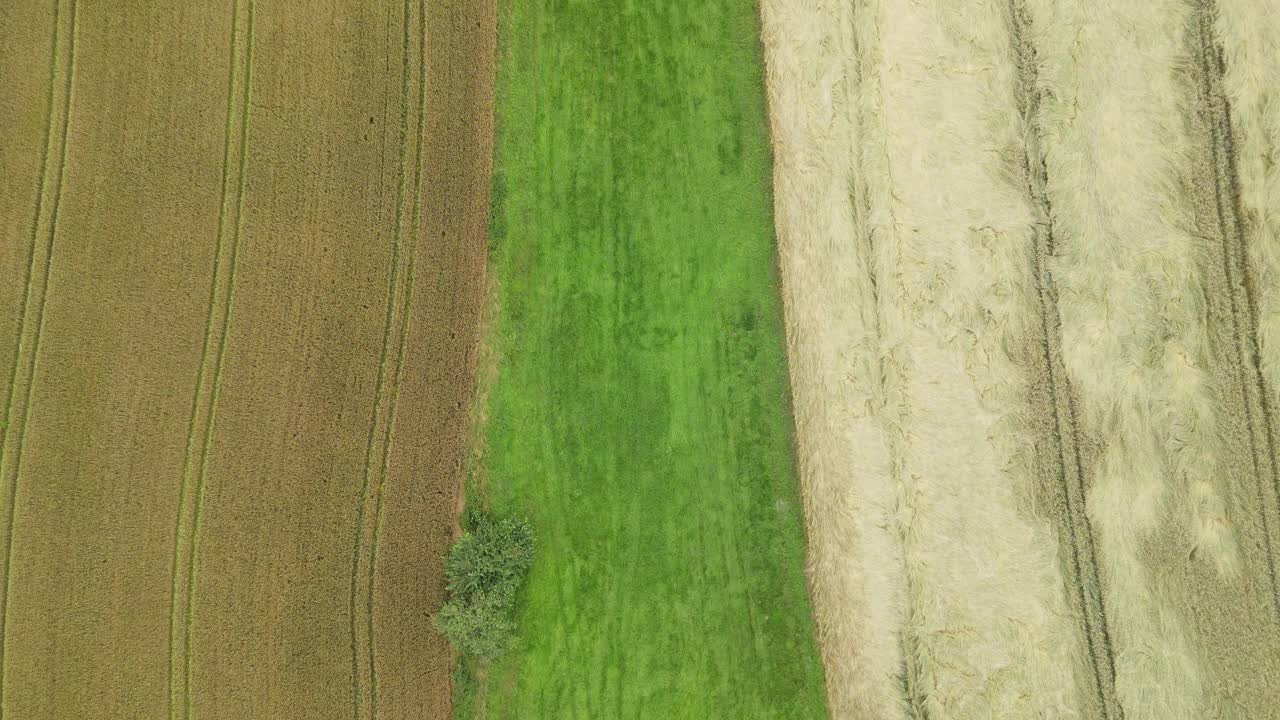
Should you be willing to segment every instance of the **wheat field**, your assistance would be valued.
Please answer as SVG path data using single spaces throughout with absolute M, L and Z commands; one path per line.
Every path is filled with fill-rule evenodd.
M 496 21 L 492 2 L 186 2 L 36 0 L 0 4 L 0 503 L 0 719 L 448 718 L 452 650 L 429 620 L 444 598 L 443 555 L 454 535 L 483 291 Z
M 775 206 L 801 476 L 809 540 L 809 575 L 833 718 L 1263 718 L 1280 705 L 1280 610 L 1273 553 L 1280 550 L 1274 427 L 1276 212 L 1280 205 L 1274 161 L 1280 121 L 1267 87 L 1278 67 L 1276 15 L 1266 2 L 1017 0 L 1000 2 L 765 0 L 762 13 L 774 157 Z
M 0 720 L 414 719 L 1257 720 L 1280 717 L 1280 12 L 1277 0 L 211 0 L 15 0 L 0 3 Z M 502 616 L 480 604 L 437 631 L 449 545 L 485 514 L 532 528 L 528 578 L 503 578 Z M 492 658 L 465 641 L 488 632 L 511 640 Z

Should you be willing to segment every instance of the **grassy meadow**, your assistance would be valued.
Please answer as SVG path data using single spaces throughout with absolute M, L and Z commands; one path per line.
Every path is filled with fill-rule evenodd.
M 737 0 L 585 3 L 508 0 L 500 4 L 496 157 L 489 249 L 499 311 L 488 337 L 499 360 L 488 398 L 482 495 L 496 512 L 526 515 L 538 529 L 538 553 L 522 599 L 517 648 L 488 671 L 472 712 L 492 718 L 823 718 L 823 673 L 815 645 L 803 571 L 804 541 L 792 456 L 790 413 L 772 226 L 767 125 L 756 7 Z

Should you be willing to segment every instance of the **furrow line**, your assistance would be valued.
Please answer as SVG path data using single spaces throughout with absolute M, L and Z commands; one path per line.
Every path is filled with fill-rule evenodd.
M 1195 8 L 1199 46 L 1196 53 L 1204 93 L 1212 116 L 1208 118 L 1214 164 L 1214 196 L 1222 245 L 1222 263 L 1230 291 L 1228 295 L 1236 364 L 1252 450 L 1257 499 L 1262 522 L 1272 609 L 1280 619 L 1280 579 L 1277 575 L 1272 520 L 1272 515 L 1280 516 L 1280 470 L 1277 466 L 1271 396 L 1262 370 L 1261 353 L 1257 341 L 1257 301 L 1250 274 L 1240 212 L 1240 197 L 1229 101 L 1223 88 L 1226 69 L 1222 53 L 1216 42 L 1213 25 L 1216 14 L 1215 0 L 1197 0 Z
M 386 434 L 389 423 L 388 413 L 383 407 L 388 362 L 392 341 L 393 329 L 397 324 L 397 297 L 404 274 L 402 270 L 405 176 L 404 166 L 408 131 L 409 59 L 409 0 L 404 0 L 402 11 L 402 55 L 398 152 L 398 178 L 389 276 L 381 346 L 374 392 L 374 406 L 367 438 L 352 551 L 349 604 L 352 702 L 353 720 L 360 720 L 364 700 L 360 677 L 360 623 L 357 617 L 361 557 L 372 552 L 372 536 L 368 553 L 364 553 L 369 496 L 375 441 Z M 370 720 L 376 717 L 373 695 L 374 672 L 370 661 Z M 367 654 L 372 657 L 372 632 L 367 637 Z M 365 621 L 366 630 L 372 621 Z
M 900 672 L 903 708 L 912 720 L 928 720 L 930 662 L 911 621 L 917 611 L 918 581 L 911 573 L 909 558 L 916 550 L 902 518 L 913 516 L 907 479 L 912 475 L 903 467 L 907 433 L 904 429 L 908 420 L 901 373 L 893 368 L 895 349 L 886 343 L 886 305 L 891 301 L 882 294 L 878 252 L 893 253 L 892 249 L 876 247 L 879 228 L 865 224 L 873 217 L 872 204 L 883 203 L 889 230 L 885 243 L 895 242 L 894 230 L 900 226 L 893 195 L 894 181 L 882 114 L 876 123 L 875 113 L 886 105 L 882 78 L 866 66 L 883 59 L 879 41 L 882 33 L 880 13 L 885 10 L 877 0 L 861 0 L 854 5 L 850 42 L 858 101 L 851 101 L 852 202 L 854 217 L 863 219 L 860 250 L 864 255 L 870 303 L 874 309 L 870 314 L 870 333 L 876 347 L 877 380 L 883 430 L 887 445 L 888 471 L 897 506 L 893 532 L 899 543 L 903 565 L 904 610 L 898 640 L 902 662 Z M 884 185 L 876 199 L 866 177 L 880 173 Z M 867 141 L 874 129 L 876 141 L 872 148 Z M 899 385 L 890 388 L 891 379 L 896 379 Z M 884 286 L 892 284 L 891 275 Z
M 415 137 L 412 207 L 410 218 L 410 242 L 408 247 L 406 278 L 400 313 L 399 342 L 395 357 L 395 372 L 390 387 L 388 418 L 382 442 L 382 460 L 376 494 L 372 539 L 367 571 L 366 624 L 370 691 L 370 719 L 377 720 L 377 686 L 374 617 L 375 578 L 377 555 L 383 513 L 384 487 L 389 473 L 391 448 L 394 438 L 397 405 L 408 336 L 414 290 L 416 255 L 420 217 L 422 140 L 424 131 L 425 106 L 425 0 L 418 0 L 418 72 L 417 119 Z
M 46 101 L 46 122 L 43 135 L 39 174 L 36 186 L 35 205 L 30 228 L 27 251 L 27 261 L 23 278 L 24 291 L 17 312 L 18 323 L 7 389 L 7 396 L 0 425 L 0 466 L 2 466 L 17 381 L 17 374 L 21 359 L 22 339 L 26 331 L 26 314 L 32 292 L 32 282 L 40 217 L 42 213 L 51 144 L 53 137 L 55 87 L 57 78 L 56 71 L 60 33 L 60 0 L 54 0 L 53 35 L 49 59 Z
M 1023 164 L 1029 197 L 1037 220 L 1034 227 L 1034 248 L 1031 254 L 1033 278 L 1038 291 L 1042 355 L 1047 371 L 1050 397 L 1054 406 L 1051 421 L 1057 449 L 1058 488 L 1066 509 L 1067 523 L 1058 527 L 1060 541 L 1065 543 L 1070 562 L 1068 569 L 1075 577 L 1067 582 L 1074 587 L 1081 610 L 1092 678 L 1104 716 L 1108 718 L 1123 718 L 1124 714 L 1115 689 L 1115 662 L 1099 575 L 1092 525 L 1087 508 L 1084 472 L 1080 454 L 1075 401 L 1060 351 L 1062 341 L 1056 287 L 1044 260 L 1053 256 L 1054 248 L 1052 209 L 1047 190 L 1047 169 L 1039 139 L 1038 111 L 1040 98 L 1036 82 L 1036 53 L 1026 9 L 1019 0 L 1011 0 L 1009 16 L 1011 37 L 1017 67 L 1021 76 L 1021 87 L 1018 92 L 1025 131 Z
M 179 687 L 177 683 L 178 643 L 177 625 L 179 613 L 179 587 L 185 587 L 185 578 L 180 582 L 180 560 L 186 556 L 184 551 L 189 543 L 188 491 L 197 434 L 203 438 L 206 426 L 198 421 L 207 414 L 212 392 L 206 380 L 211 374 L 206 371 L 210 356 L 209 351 L 214 334 L 215 314 L 225 316 L 226 306 L 218 302 L 224 274 L 225 223 L 230 177 L 234 116 L 235 81 L 237 75 L 239 44 L 238 39 L 239 1 L 233 0 L 224 135 L 224 147 L 219 212 L 214 241 L 214 252 L 203 337 L 184 450 L 175 523 L 173 560 L 171 566 L 170 611 L 167 679 L 168 695 L 168 718 L 175 720 L 177 711 Z M 198 423 L 202 429 L 197 432 Z
M 184 603 L 184 716 L 189 719 L 193 716 L 194 708 L 192 699 L 193 663 L 192 641 L 194 626 L 194 604 L 200 535 L 200 521 L 203 510 L 210 455 L 216 422 L 217 408 L 222 385 L 222 375 L 227 347 L 228 333 L 234 310 L 235 284 L 242 237 L 243 201 L 247 175 L 248 133 L 253 62 L 255 10 L 255 0 L 247 0 L 247 17 L 245 22 L 239 105 L 236 174 L 236 192 L 234 198 L 234 209 L 230 210 L 230 243 L 221 315 L 216 342 L 209 399 L 204 411 L 203 434 L 194 495 L 185 565 L 186 585 Z
M 14 528 L 23 450 L 31 414 L 31 405 L 41 339 L 46 319 L 44 311 L 47 299 L 67 157 L 68 133 L 72 109 L 78 13 L 77 0 L 71 0 L 68 46 L 59 128 L 56 141 L 59 145 L 57 170 L 48 204 L 49 212 L 39 287 L 33 288 L 36 240 L 41 233 L 40 221 L 52 142 L 54 118 L 51 89 L 45 147 L 42 153 L 41 186 L 32 228 L 31 246 L 18 341 L 0 448 L 0 475 L 5 483 L 7 504 L 4 548 L 3 593 L 0 597 L 0 719 L 5 715 L 5 696 L 6 657 L 11 588 Z M 14 441 L 9 425 L 18 384 L 24 385 L 22 419 Z M 55 34 L 52 64 L 56 67 L 60 27 L 59 8 L 55 3 Z M 33 325 L 29 353 L 24 364 L 21 358 L 25 335 Z M 18 367 L 25 364 L 24 377 L 18 377 Z M 34 292 L 35 307 L 31 309 L 30 298 Z M 10 441 L 14 444 L 13 453 L 8 452 Z M 56 73 L 51 72 L 51 88 Z

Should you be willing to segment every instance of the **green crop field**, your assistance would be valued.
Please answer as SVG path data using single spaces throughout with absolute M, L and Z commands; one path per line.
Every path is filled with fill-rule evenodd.
M 752 2 L 562 2 L 543 1 L 501 5 L 496 161 L 490 259 L 500 310 L 489 337 L 500 360 L 491 389 L 485 433 L 485 494 L 495 511 L 529 516 L 540 535 L 535 565 L 522 598 L 518 647 L 490 671 L 478 706 L 491 718 L 824 718 L 823 672 L 814 640 L 803 571 L 804 538 L 791 449 L 791 425 L 769 188 L 768 134 L 757 19 Z

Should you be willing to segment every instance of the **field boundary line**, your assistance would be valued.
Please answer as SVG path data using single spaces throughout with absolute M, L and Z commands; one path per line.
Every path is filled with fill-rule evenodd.
M 222 283 L 232 281 L 224 269 L 226 252 L 226 224 L 235 121 L 235 90 L 239 55 L 242 49 L 239 39 L 240 1 L 232 0 L 231 32 L 225 112 L 224 143 L 219 211 L 214 241 L 214 253 L 199 364 L 193 393 L 184 451 L 175 524 L 173 557 L 171 567 L 170 607 L 167 679 L 168 699 L 168 718 L 176 719 L 178 687 L 176 683 L 178 658 L 177 629 L 179 611 L 180 561 L 187 555 L 183 551 L 190 543 L 191 521 L 186 517 L 195 510 L 188 510 L 190 478 L 197 434 L 204 439 L 208 426 L 199 419 L 208 414 L 213 392 L 208 380 L 211 374 L 206 369 L 210 358 L 209 349 L 213 342 L 216 315 L 226 316 L 227 308 Z M 188 575 L 191 567 L 185 566 L 182 575 Z M 184 714 L 188 704 L 184 693 Z M 181 584 L 185 589 L 185 576 Z
M 1223 268 L 1229 288 L 1228 296 L 1240 390 L 1246 409 L 1245 417 L 1249 432 L 1256 483 L 1256 495 L 1262 520 L 1272 610 L 1280 620 L 1280 580 L 1277 576 L 1270 512 L 1280 513 L 1280 475 L 1277 467 L 1275 431 L 1271 395 L 1262 369 L 1261 354 L 1257 339 L 1257 295 L 1249 266 L 1240 207 L 1238 168 L 1231 125 L 1230 101 L 1223 87 L 1226 68 L 1221 48 L 1216 41 L 1213 25 L 1217 13 L 1216 0 L 1196 0 L 1195 7 L 1198 46 L 1195 59 L 1199 66 L 1202 88 L 1210 113 L 1207 123 L 1212 143 L 1215 207 L 1221 242 Z M 1264 478 L 1269 474 L 1271 478 L 1269 499 Z
M 0 474 L 4 479 L 7 503 L 4 549 L 3 593 L 0 597 L 0 719 L 5 715 L 8 630 L 12 571 L 14 528 L 22 459 L 31 413 L 31 406 L 41 339 L 46 319 L 45 310 L 67 161 L 69 124 L 72 110 L 78 16 L 78 0 L 70 0 L 69 36 L 59 134 L 58 168 L 49 203 L 48 235 L 44 248 L 40 287 L 34 310 L 34 317 L 28 320 L 34 273 L 37 237 L 40 233 L 40 217 L 44 208 L 43 198 L 48 182 L 48 168 L 53 139 L 54 107 L 53 101 L 61 26 L 60 0 L 54 0 L 54 36 L 51 53 L 48 110 L 40 175 L 40 184 L 29 244 L 30 248 L 19 326 L 19 333 L 4 416 L 5 423 L 0 436 Z M 13 454 L 8 452 L 13 401 L 19 381 L 18 369 L 22 364 L 23 339 L 32 320 L 34 324 L 27 367 L 21 426 L 18 430 Z M 13 465 L 12 480 L 5 463 L 6 459 Z
M 405 325 L 403 316 L 397 317 L 397 298 L 403 281 L 407 286 L 411 279 L 406 278 L 411 261 L 401 257 L 411 255 L 403 250 L 403 238 L 405 183 L 405 162 L 408 131 L 409 69 L 409 0 L 404 0 L 402 7 L 402 40 L 397 182 L 394 230 L 392 236 L 390 266 L 381 346 L 374 392 L 374 404 L 367 437 L 352 548 L 349 603 L 352 710 L 353 720 L 360 720 L 364 703 L 364 690 L 361 683 L 360 652 L 360 623 L 357 617 L 360 593 L 360 561 L 367 554 L 372 554 L 376 527 L 370 534 L 368 553 L 364 552 L 372 469 L 375 441 L 390 434 L 390 414 L 394 413 L 395 395 L 399 377 L 399 363 L 389 392 L 384 390 L 387 386 L 387 366 L 392 343 L 393 329 L 399 323 L 402 333 Z M 364 624 L 370 629 L 365 643 L 369 666 L 369 719 L 376 718 L 376 677 L 373 669 L 372 620 L 371 614 Z M 381 481 L 379 481 L 377 509 L 380 514 Z M 369 574 L 371 584 L 373 571 L 371 566 Z M 388 407 L 384 409 L 384 398 Z
M 391 449 L 394 438 L 397 407 L 414 294 L 416 262 L 416 249 L 420 219 L 422 147 L 425 116 L 425 41 L 426 35 L 425 0 L 418 0 L 418 71 L 417 120 L 415 138 L 412 204 L 409 227 L 411 235 L 408 249 L 405 288 L 401 303 L 399 340 L 395 358 L 395 370 L 390 389 L 388 418 L 384 432 L 380 473 L 375 493 L 375 508 L 367 575 L 366 623 L 370 693 L 370 720 L 376 720 L 378 691 L 376 667 L 374 612 L 376 561 L 383 516 L 385 483 L 389 474 Z
M 1045 266 L 1045 259 L 1054 256 L 1054 240 L 1051 202 L 1048 195 L 1048 169 L 1040 139 L 1039 113 L 1040 97 L 1036 75 L 1036 50 L 1027 9 L 1020 0 L 1010 0 L 1009 18 L 1012 48 L 1019 73 L 1019 111 L 1025 126 L 1023 165 L 1027 180 L 1027 190 L 1035 217 L 1031 255 L 1033 280 L 1036 286 L 1042 333 L 1040 347 L 1047 370 L 1049 394 L 1053 404 L 1052 428 L 1058 450 L 1056 467 L 1067 516 L 1067 527 L 1059 529 L 1059 541 L 1066 543 L 1077 595 L 1094 683 L 1105 718 L 1124 718 L 1124 712 L 1116 691 L 1114 654 L 1099 573 L 1097 553 L 1087 506 L 1083 463 L 1081 456 L 1076 403 L 1060 350 L 1062 340 L 1056 287 L 1050 269 Z M 1076 532 L 1081 524 L 1086 532 Z M 1106 668 L 1098 664 L 1100 655 Z

